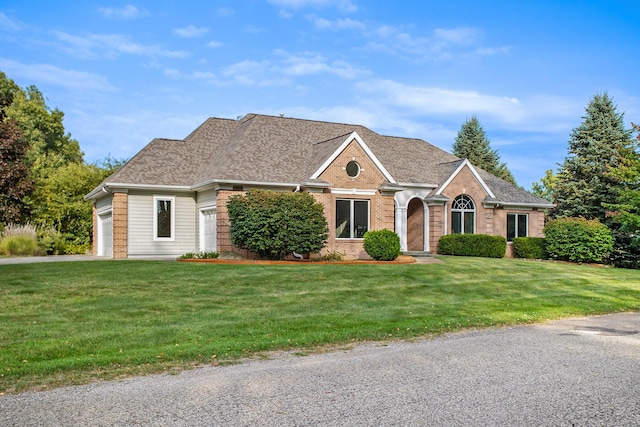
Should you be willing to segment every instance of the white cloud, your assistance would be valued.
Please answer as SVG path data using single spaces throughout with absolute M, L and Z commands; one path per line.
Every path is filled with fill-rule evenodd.
M 147 12 L 141 11 L 136 7 L 132 5 L 127 5 L 121 8 L 104 7 L 97 9 L 99 13 L 108 18 L 134 19 L 147 14 Z
M 462 114 L 487 114 L 501 117 L 502 120 L 511 121 L 518 120 L 522 115 L 521 105 L 518 99 L 492 95 L 487 95 L 474 91 L 463 91 L 432 87 L 411 86 L 389 80 L 371 80 L 363 83 L 359 83 L 357 87 L 361 92 L 375 95 L 377 99 L 385 103 L 418 111 L 422 114 L 437 115 Z
M 308 7 L 317 8 L 334 7 L 343 12 L 355 12 L 358 8 L 349 0 L 268 0 L 269 3 L 282 8 L 295 9 L 310 8 Z
M 359 21 L 351 19 L 352 18 L 338 19 L 333 21 L 323 18 L 317 17 L 312 15 L 312 16 L 307 17 L 314 25 L 317 29 L 324 30 L 332 30 L 336 31 L 349 29 L 354 30 L 364 31 L 366 28 L 365 24 Z
M 0 28 L 3 31 L 20 31 L 26 28 L 26 24 L 25 24 L 18 20 L 14 18 L 9 17 L 4 13 L 0 11 Z
M 480 36 L 480 32 L 477 28 L 463 27 L 447 29 L 435 29 L 434 34 L 435 38 L 439 40 L 454 44 L 473 44 L 477 43 Z
M 332 74 L 345 79 L 351 79 L 368 74 L 365 70 L 355 68 L 350 64 L 344 61 L 334 61 L 330 62 L 321 54 L 314 52 L 303 52 L 296 54 L 291 54 L 283 50 L 279 50 L 275 53 L 282 58 L 281 63 L 275 65 L 275 69 L 287 75 L 298 76 L 302 76 L 322 74 Z
M 210 48 L 218 48 L 223 46 L 224 45 L 222 42 L 211 40 L 213 41 L 208 42 L 207 45 Z
M 63 87 L 70 90 L 84 91 L 89 90 L 110 91 L 116 89 L 104 77 L 91 73 L 72 70 L 65 70 L 53 65 L 47 64 L 26 64 L 6 59 L 0 57 L 0 69 L 11 75 L 16 75 L 26 80 L 32 81 L 36 86 L 40 84 L 48 84 Z
M 235 11 L 229 8 L 224 7 L 220 7 L 222 8 L 217 9 L 216 14 L 221 17 L 227 17 L 231 16 L 235 14 Z
M 181 37 L 188 38 L 195 38 L 203 36 L 209 32 L 209 28 L 203 27 L 197 27 L 193 25 L 189 25 L 189 26 L 182 28 L 175 29 L 174 32 Z
M 83 58 L 92 58 L 101 57 L 113 58 L 120 54 L 127 54 L 152 57 L 185 58 L 188 54 L 183 51 L 173 51 L 164 49 L 156 45 L 143 45 L 130 41 L 127 36 L 116 34 L 108 34 L 102 35 L 96 34 L 92 34 L 82 37 L 73 35 L 59 31 L 53 32 L 58 41 L 63 42 L 62 49 L 71 55 Z
M 80 141 L 91 141 L 91 145 L 82 144 L 82 148 L 88 161 L 100 160 L 110 153 L 117 158 L 130 158 L 156 137 L 174 139 L 183 139 L 208 117 L 204 115 L 184 114 L 177 114 L 173 112 L 145 110 L 140 111 L 136 110 L 127 111 L 121 109 L 118 113 L 114 114 L 89 113 L 84 110 L 80 111 L 72 111 L 65 116 L 65 124 L 68 129 L 78 129 L 73 132 L 74 137 Z

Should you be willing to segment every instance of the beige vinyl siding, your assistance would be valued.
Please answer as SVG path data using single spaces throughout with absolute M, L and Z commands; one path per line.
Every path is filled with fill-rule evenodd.
M 114 197 L 110 194 L 97 200 L 96 201 L 96 212 L 100 213 L 111 208 L 112 206 L 112 197 Z
M 138 192 L 130 191 L 128 199 L 128 253 L 130 257 L 141 256 L 166 255 L 179 255 L 195 250 L 198 244 L 197 237 L 197 222 L 195 194 L 174 193 L 168 192 Z M 173 241 L 160 241 L 154 240 L 154 196 L 166 196 L 175 197 L 174 218 L 175 223 Z
M 197 203 L 199 208 L 207 206 L 212 206 L 216 204 L 216 199 L 217 193 L 215 189 L 211 189 L 213 190 L 209 190 L 197 193 Z

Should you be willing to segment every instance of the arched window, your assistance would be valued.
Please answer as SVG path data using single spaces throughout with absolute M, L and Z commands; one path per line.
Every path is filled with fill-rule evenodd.
M 451 210 L 452 212 L 452 234 L 474 234 L 475 230 L 475 205 L 471 197 L 464 195 L 460 195 L 454 199 Z

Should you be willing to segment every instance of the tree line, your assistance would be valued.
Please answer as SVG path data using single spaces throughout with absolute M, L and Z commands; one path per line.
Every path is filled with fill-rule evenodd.
M 108 156 L 100 162 L 86 163 L 78 142 L 65 132 L 62 111 L 47 106 L 45 97 L 34 85 L 23 89 L 0 70 L 0 233 L 6 224 L 30 224 L 36 228 L 39 241 L 49 253 L 83 253 L 91 247 L 92 207 L 83 197 L 125 162 Z M 640 126 L 633 124 L 631 129 L 625 128 L 623 116 L 607 93 L 596 95 L 590 100 L 581 124 L 570 133 L 567 156 L 556 172 L 548 169 L 538 183 L 532 183 L 532 193 L 556 204 L 547 214 L 552 219 L 573 217 L 600 221 L 610 229 L 615 239 L 614 250 L 609 260 L 614 265 L 640 269 Z M 463 123 L 452 146 L 452 153 L 516 186 L 516 181 L 496 150 L 491 148 L 490 142 L 476 115 Z
M 22 89 L 4 73 L 0 71 L 0 231 L 9 224 L 29 224 L 36 229 L 39 242 L 50 253 L 83 253 L 90 249 L 92 224 L 92 206 L 82 198 L 123 163 L 108 156 L 100 162 L 86 163 L 78 142 L 65 132 L 63 123 L 64 113 L 58 109 L 49 107 L 43 94 L 33 85 Z
M 613 251 L 609 255 L 607 261 L 616 266 L 630 268 L 640 268 L 640 156 L 638 152 L 640 145 L 640 126 L 632 124 L 630 130 L 624 126 L 624 114 L 618 111 L 612 99 L 607 93 L 594 95 L 586 108 L 581 124 L 572 131 L 569 138 L 566 158 L 557 171 L 547 170 L 540 181 L 532 184 L 532 193 L 556 205 L 548 211 L 547 219 L 579 218 L 590 221 L 597 221 L 607 226 L 613 235 L 614 243 Z M 477 118 L 474 116 L 463 124 L 456 137 L 452 150 L 458 157 L 470 159 L 471 163 L 509 182 L 517 184 L 505 163 L 501 163 L 498 152 L 490 147 L 490 142 Z

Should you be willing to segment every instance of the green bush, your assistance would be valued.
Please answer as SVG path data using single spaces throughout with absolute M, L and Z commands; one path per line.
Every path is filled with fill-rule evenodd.
M 368 255 L 372 257 L 373 259 L 383 261 L 391 261 L 396 259 L 400 254 L 400 240 L 398 235 L 392 231 L 385 229 L 381 230 L 369 231 L 364 234 L 363 246 Z
M 544 229 L 546 248 L 549 258 L 574 262 L 601 262 L 613 251 L 613 236 L 608 227 L 597 220 L 587 220 L 583 218 L 560 218 L 549 222 Z
M 494 236 L 478 234 L 452 234 L 443 236 L 440 238 L 438 246 L 438 253 L 444 255 L 467 256 L 497 258 L 504 258 L 506 251 L 506 238 L 499 236 Z
M 513 238 L 513 256 L 517 258 L 540 259 L 546 259 L 547 255 L 544 238 L 530 237 Z
M 309 193 L 283 193 L 260 190 L 249 190 L 246 195 L 237 195 L 230 198 L 227 205 L 231 226 L 231 239 L 234 244 L 269 259 L 283 259 L 293 252 L 307 254 L 319 252 L 326 244 L 328 236 L 328 227 L 324 212 L 323 204 L 318 203 Z
M 57 255 L 65 253 L 65 241 L 62 236 L 55 228 L 51 227 L 41 228 L 37 230 L 37 237 L 38 245 L 49 255 Z

